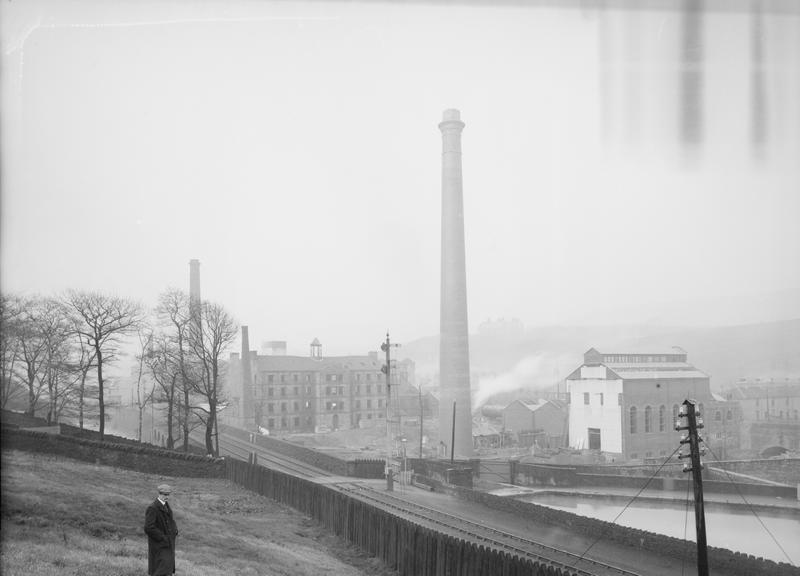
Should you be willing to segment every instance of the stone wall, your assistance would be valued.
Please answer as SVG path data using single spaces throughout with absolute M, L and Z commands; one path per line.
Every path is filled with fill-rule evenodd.
M 2 449 L 13 449 L 53 454 L 99 464 L 144 472 L 157 473 L 169 476 L 224 478 L 226 475 L 224 460 L 160 449 L 147 444 L 124 444 L 108 441 L 100 441 L 4 427 L 2 431 Z

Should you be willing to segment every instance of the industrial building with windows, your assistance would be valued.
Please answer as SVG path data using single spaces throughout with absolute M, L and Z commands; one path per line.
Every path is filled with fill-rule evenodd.
M 323 357 L 321 343 L 314 338 L 308 356 L 286 356 L 286 342 L 265 342 L 260 353 L 249 350 L 249 366 L 243 366 L 242 355 L 234 353 L 230 356 L 228 370 L 230 413 L 225 415 L 225 421 L 247 429 L 259 429 L 274 434 L 316 432 L 372 426 L 385 421 L 387 394 L 383 362 L 376 351 L 357 356 Z M 410 359 L 392 363 L 392 385 L 413 382 L 414 364 Z
M 724 421 L 726 417 L 733 418 L 735 405 L 711 393 L 709 376 L 688 363 L 686 350 L 675 347 L 665 351 L 641 353 L 602 353 L 593 348 L 584 353 L 584 363 L 566 378 L 569 395 L 569 442 L 571 447 L 579 449 L 593 449 L 619 456 L 622 460 L 633 460 L 669 457 L 679 445 L 674 426 L 680 405 L 688 398 L 696 401 L 706 423 L 705 439 L 708 446 L 720 452 L 717 456 L 722 457 L 723 447 L 735 448 L 738 427 Z M 708 417 L 709 413 L 722 415 L 719 423 Z

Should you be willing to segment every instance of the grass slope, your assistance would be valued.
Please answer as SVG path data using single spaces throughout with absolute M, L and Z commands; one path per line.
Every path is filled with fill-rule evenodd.
M 59 457 L 4 449 L 2 456 L 2 551 L 0 567 L 4 576 L 70 576 L 141 576 L 147 573 L 147 547 L 143 527 L 145 508 L 155 498 L 154 487 L 163 481 L 175 486 L 171 502 L 180 531 L 176 554 L 177 574 L 197 576 L 271 576 L 275 575 L 386 576 L 394 573 L 377 560 L 369 557 L 325 531 L 321 526 L 290 508 L 249 492 L 225 480 L 169 477 L 94 465 Z

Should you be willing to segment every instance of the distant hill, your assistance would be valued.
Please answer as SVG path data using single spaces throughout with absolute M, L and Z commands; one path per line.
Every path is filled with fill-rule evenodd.
M 699 369 L 710 375 L 713 388 L 718 389 L 742 378 L 782 378 L 800 375 L 800 319 L 733 326 L 712 327 L 636 326 L 561 326 L 485 331 L 470 335 L 470 361 L 472 374 L 479 379 L 481 389 L 487 386 L 493 389 L 481 392 L 484 400 L 496 394 L 520 389 L 534 391 L 553 386 L 581 364 L 584 351 L 592 347 L 605 351 L 618 351 L 668 348 L 672 346 L 679 346 L 687 351 L 689 361 Z M 438 334 L 403 344 L 401 355 L 415 361 L 418 380 L 435 379 L 438 372 Z

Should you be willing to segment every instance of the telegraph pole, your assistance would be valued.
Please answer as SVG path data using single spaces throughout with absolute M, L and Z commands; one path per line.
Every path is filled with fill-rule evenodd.
M 705 448 L 700 448 L 699 444 L 702 440 L 697 431 L 704 427 L 700 412 L 696 410 L 694 400 L 686 399 L 680 408 L 679 417 L 675 424 L 675 430 L 680 431 L 687 430 L 686 434 L 681 437 L 680 444 L 689 444 L 690 454 L 679 453 L 678 459 L 690 458 L 691 464 L 684 464 L 683 472 L 692 472 L 693 479 L 696 529 L 698 576 L 708 576 L 707 546 L 702 481 L 702 464 L 700 457 L 705 454 Z M 682 421 L 686 417 L 686 424 Z
M 391 448 L 392 444 L 391 431 L 391 363 L 390 350 L 392 346 L 398 347 L 398 344 L 391 344 L 388 330 L 385 342 L 381 344 L 381 350 L 385 352 L 385 363 L 380 370 L 385 374 L 386 392 L 386 405 L 385 409 L 386 431 L 386 453 L 385 472 L 387 483 L 387 491 L 392 491 L 393 487 L 393 482 L 391 464 Z

